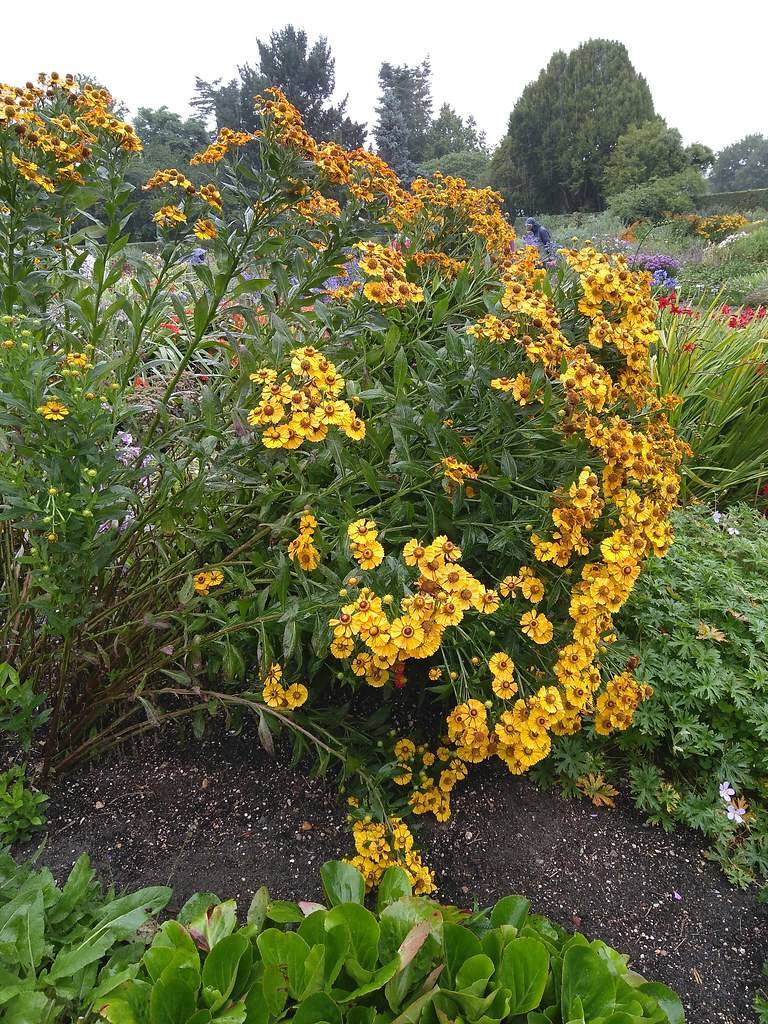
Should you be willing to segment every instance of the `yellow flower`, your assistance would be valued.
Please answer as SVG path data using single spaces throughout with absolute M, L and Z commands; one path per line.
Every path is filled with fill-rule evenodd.
M 374 540 L 363 543 L 357 543 L 352 545 L 352 552 L 359 565 L 364 569 L 373 569 L 381 565 L 384 557 L 384 550 L 382 545 L 377 540 Z
M 499 652 L 492 655 L 488 662 L 488 666 L 493 676 L 499 680 L 513 680 L 514 676 L 515 666 L 513 661 L 505 652 Z
M 404 738 L 397 741 L 394 746 L 394 752 L 396 759 L 400 762 L 406 762 L 412 759 L 416 751 L 416 747 L 412 740 Z
M 153 216 L 153 221 L 162 227 L 172 227 L 187 221 L 186 215 L 178 206 L 172 205 L 167 205 L 160 208 Z
M 304 684 L 294 683 L 287 687 L 285 691 L 286 698 L 288 702 L 288 707 L 292 710 L 302 706 L 306 701 L 308 697 L 308 689 Z
M 367 543 L 377 538 L 378 532 L 375 522 L 371 519 L 359 519 L 348 525 L 347 530 L 348 536 L 353 543 Z
M 196 573 L 193 578 L 194 586 L 196 592 L 202 595 L 207 595 L 211 589 L 220 585 L 224 581 L 224 576 L 222 572 L 218 570 L 207 570 Z
M 552 624 L 545 615 L 532 611 L 523 614 L 520 621 L 524 633 L 536 643 L 542 645 L 547 643 L 552 639 L 553 633 L 553 628 Z
M 61 421 L 70 414 L 70 410 L 62 403 L 55 400 L 51 400 L 37 408 L 37 412 L 43 416 L 46 420 L 53 421 Z
M 504 700 L 509 700 L 517 693 L 518 689 L 517 684 L 511 679 L 499 676 L 495 676 L 491 684 L 493 692 L 499 697 Z
M 213 240 L 217 235 L 217 229 L 214 223 L 210 219 L 200 218 L 195 221 L 193 228 L 194 233 L 200 240 Z

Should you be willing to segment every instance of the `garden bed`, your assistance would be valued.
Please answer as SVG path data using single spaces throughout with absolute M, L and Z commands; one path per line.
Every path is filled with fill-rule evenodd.
M 566 801 L 489 765 L 472 776 L 457 792 L 456 813 L 448 823 L 428 825 L 418 836 L 427 862 L 437 871 L 438 897 L 469 907 L 473 899 L 485 905 L 512 891 L 527 895 L 535 908 L 565 926 L 602 939 L 628 954 L 639 973 L 668 983 L 680 993 L 690 1024 L 752 1024 L 751 1000 L 768 948 L 768 907 L 759 906 L 754 894 L 733 889 L 715 866 L 703 860 L 697 835 L 680 831 L 672 835 L 645 827 L 641 816 L 625 804 L 599 811 L 586 801 Z M 320 898 L 319 865 L 351 852 L 343 807 L 331 789 L 263 753 L 253 732 L 236 735 L 213 731 L 201 742 L 180 743 L 168 734 L 129 753 L 80 768 L 47 786 L 51 798 L 48 833 L 42 859 L 61 878 L 82 850 L 89 852 L 101 877 L 121 888 L 166 883 L 174 888 L 172 912 L 194 891 L 206 890 L 237 899 L 242 910 L 262 883 L 277 897 Z

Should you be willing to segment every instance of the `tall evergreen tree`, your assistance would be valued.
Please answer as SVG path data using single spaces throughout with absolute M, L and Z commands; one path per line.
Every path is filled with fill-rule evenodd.
M 652 119 L 654 115 L 653 101 L 646 80 L 633 68 L 624 44 L 596 38 L 567 53 L 557 51 L 537 79 L 526 87 L 511 114 L 508 131 L 509 145 L 504 149 L 505 162 L 514 161 L 514 168 L 506 166 L 506 178 L 517 182 L 519 205 L 532 210 L 552 212 L 598 209 L 604 205 L 603 182 L 607 163 L 619 138 L 630 126 Z
M 428 57 L 419 65 L 414 66 L 383 63 L 379 71 L 380 99 L 377 111 L 381 123 L 380 107 L 386 102 L 391 107 L 391 95 L 396 97 L 406 131 L 406 144 L 409 159 L 415 164 L 424 159 L 432 120 L 431 69 Z M 387 142 L 379 135 L 379 125 L 374 132 L 379 153 Z
M 334 139 L 351 149 L 363 145 L 366 125 L 352 121 L 346 113 L 347 97 L 337 104 L 330 103 L 335 86 L 335 62 L 326 38 L 321 36 L 310 46 L 306 32 L 288 25 L 271 34 L 268 43 L 257 39 L 258 61 L 256 65 L 245 64 L 237 67 L 237 77 L 224 84 L 219 80 L 209 82 L 198 78 L 192 103 L 205 117 L 213 117 L 218 128 L 226 126 L 252 131 L 258 125 L 253 103 L 254 96 L 270 86 L 279 87 L 301 114 L 308 132 L 317 139 Z
M 416 167 L 410 155 L 408 140 L 409 140 L 407 120 L 403 110 L 400 97 L 394 88 L 387 87 L 383 90 L 377 110 L 378 119 L 375 128 L 378 152 L 379 156 L 388 163 L 405 185 L 409 184 L 416 176 Z

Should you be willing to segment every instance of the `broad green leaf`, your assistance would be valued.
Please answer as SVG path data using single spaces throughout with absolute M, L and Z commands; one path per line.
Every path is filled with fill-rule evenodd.
M 295 932 L 282 932 L 276 929 L 267 929 L 258 936 L 257 944 L 265 965 L 281 965 L 287 968 L 289 992 L 294 999 L 298 999 L 303 986 L 304 970 L 304 965 L 310 951 L 309 945 Z
M 310 996 L 302 1002 L 292 1020 L 292 1024 L 319 1024 L 319 1022 L 326 1022 L 326 1024 L 341 1024 L 342 1017 L 338 1006 L 327 994 L 318 992 Z
M 288 998 L 288 984 L 280 964 L 270 963 L 265 966 L 262 982 L 264 999 L 268 1012 L 273 1016 L 280 1016 Z
M 270 902 L 267 907 L 266 916 L 269 920 L 279 923 L 298 923 L 304 921 L 304 915 L 296 903 L 282 900 L 276 900 Z
M 476 996 L 484 995 L 488 981 L 493 974 L 495 969 L 493 962 L 488 956 L 481 953 L 472 956 L 461 965 L 456 974 L 456 991 L 465 991 Z
M 4 1007 L 2 1018 L 3 1024 L 38 1024 L 46 1019 L 46 1012 L 49 1007 L 49 1001 L 44 993 L 33 991 L 19 993 L 9 1002 Z
M 563 1016 L 566 1020 L 575 1016 L 574 1009 L 577 998 L 581 1003 L 583 1016 L 589 1019 L 608 1015 L 615 1009 L 616 979 L 604 961 L 588 946 L 579 946 L 568 948 L 563 958 L 561 989 L 561 1000 Z
M 365 894 L 365 883 L 362 875 L 352 865 L 338 861 L 331 861 L 323 864 L 320 870 L 323 887 L 331 907 L 341 904 L 350 903 L 363 904 Z
M 251 902 L 247 915 L 247 924 L 254 926 L 254 934 L 258 934 L 263 927 L 266 919 L 266 913 L 269 902 L 269 896 L 267 888 L 262 886 L 255 894 Z
M 351 939 L 350 954 L 366 970 L 373 970 L 377 964 L 380 932 L 379 924 L 373 914 L 364 907 L 356 903 L 344 903 L 336 906 L 328 912 L 326 919 L 327 928 L 342 922 L 348 928 Z
M 150 999 L 150 1024 L 185 1024 L 196 1009 L 196 1002 L 195 995 L 185 983 L 178 977 L 169 976 L 160 980 L 154 984 Z
M 667 1017 L 669 1024 L 685 1024 L 685 1017 L 682 1004 L 677 994 L 670 987 L 658 982 L 646 982 L 637 987 L 640 991 L 654 998 Z
M 474 934 L 467 929 L 455 924 L 445 923 L 443 927 L 443 940 L 446 968 L 441 980 L 441 986 L 452 989 L 456 987 L 456 974 L 464 962 L 481 953 L 481 947 L 480 942 Z
M 523 925 L 530 909 L 530 901 L 521 896 L 511 895 L 500 899 L 495 905 L 491 914 L 491 926 L 496 927 L 503 925 L 511 925 L 519 930 Z
M 412 886 L 406 872 L 401 867 L 393 865 L 386 869 L 383 875 L 377 891 L 377 911 L 379 915 L 390 904 L 403 897 L 410 897 L 412 893 Z
M 202 973 L 202 984 L 205 1001 L 212 1011 L 220 1008 L 229 996 L 234 987 L 241 958 L 249 947 L 249 941 L 245 936 L 236 933 L 224 937 L 215 945 L 206 958 Z
M 540 1004 L 547 981 L 550 964 L 549 954 L 544 944 L 533 938 L 518 938 L 513 940 L 506 946 L 496 978 L 497 982 L 510 992 L 510 1014 L 522 1014 L 537 1008 Z

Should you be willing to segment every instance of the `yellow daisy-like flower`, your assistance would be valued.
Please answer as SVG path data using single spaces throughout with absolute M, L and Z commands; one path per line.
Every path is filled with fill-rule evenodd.
M 153 221 L 161 227 L 173 227 L 179 224 L 186 222 L 187 218 L 184 212 L 178 206 L 172 205 L 167 205 L 160 208 L 153 216 Z
M 204 218 L 198 218 L 195 222 L 193 228 L 194 234 L 201 240 L 212 240 L 216 238 L 218 232 L 216 226 L 210 219 Z
M 61 421 L 70 414 L 70 410 L 62 403 L 56 400 L 52 400 L 36 408 L 38 413 L 45 419 L 51 421 Z
M 509 700 L 517 693 L 518 687 L 514 680 L 505 677 L 495 676 L 492 681 L 491 685 L 494 693 L 503 700 Z
M 406 762 L 412 759 L 416 751 L 416 747 L 413 741 L 407 738 L 404 738 L 397 741 L 394 746 L 394 752 L 396 759 L 400 762 Z
M 376 540 L 372 540 L 367 542 L 352 545 L 352 552 L 359 565 L 366 570 L 377 568 L 382 563 L 384 556 L 384 549 L 380 542 Z
M 524 578 L 520 586 L 521 591 L 524 597 L 535 604 L 540 602 L 544 596 L 544 586 L 541 580 L 534 576 Z
M 504 652 L 499 652 L 492 655 L 488 662 L 488 666 L 493 676 L 498 680 L 513 680 L 515 667 L 513 660 Z
M 355 521 L 348 525 L 347 530 L 348 536 L 353 543 L 359 543 L 364 544 L 377 539 L 378 531 L 375 522 L 371 519 L 363 518 Z
M 521 618 L 520 623 L 524 633 L 536 643 L 542 645 L 547 643 L 553 638 L 553 626 L 546 616 L 536 612 L 532 611 L 524 613 Z
M 308 698 L 308 689 L 304 684 L 294 683 L 287 687 L 285 691 L 286 698 L 288 702 L 288 707 L 292 710 L 302 706 Z

